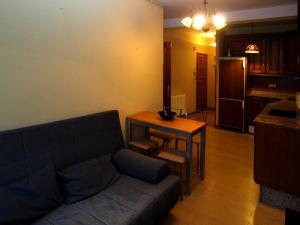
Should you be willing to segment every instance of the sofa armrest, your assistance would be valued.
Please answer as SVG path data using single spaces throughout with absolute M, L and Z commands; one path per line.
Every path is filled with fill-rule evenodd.
M 149 183 L 153 184 L 157 184 L 167 176 L 169 175 L 171 170 L 170 166 L 167 162 L 149 157 L 135 152 L 127 149 L 123 149 L 116 152 L 113 156 L 113 161 L 115 165 L 119 170 L 121 172 L 128 175 L 142 180 Z

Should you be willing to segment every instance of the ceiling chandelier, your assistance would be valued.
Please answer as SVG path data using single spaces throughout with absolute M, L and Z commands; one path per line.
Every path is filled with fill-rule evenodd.
M 198 13 L 191 17 L 186 17 L 181 20 L 181 23 L 185 26 L 189 28 L 192 28 L 196 30 L 204 30 L 202 31 L 207 32 L 211 29 L 211 25 L 212 26 L 217 30 L 221 29 L 226 26 L 226 22 L 225 17 L 219 14 L 215 14 L 211 16 L 207 7 L 208 3 L 207 0 L 203 0 L 203 7 Z

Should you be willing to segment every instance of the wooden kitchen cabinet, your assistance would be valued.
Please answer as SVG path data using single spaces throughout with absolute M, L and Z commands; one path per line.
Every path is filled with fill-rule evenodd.
M 254 120 L 258 114 L 262 111 L 265 106 L 265 104 L 263 100 L 264 99 L 260 97 L 256 97 L 248 96 L 246 99 L 246 104 L 247 122 L 248 126 L 250 125 L 254 125 Z
M 232 36 L 227 36 L 224 41 L 224 47 L 223 54 L 224 56 L 228 56 L 228 51 L 230 51 L 230 56 L 235 57 L 244 57 L 245 55 L 245 49 L 248 43 L 248 37 L 247 37 L 243 35 L 236 35 Z
M 295 129 L 288 126 L 278 126 L 266 123 L 255 123 L 255 137 L 254 160 L 254 178 L 255 182 L 261 185 L 294 195 L 300 197 L 300 165 L 299 161 L 300 157 L 300 144 L 299 139 L 300 133 L 300 129 Z
M 246 101 L 246 125 L 249 126 L 249 125 L 252 126 L 254 125 L 254 120 L 268 104 L 273 102 L 280 101 L 280 99 L 275 98 L 261 97 L 251 96 L 247 96 Z
M 279 33 L 244 35 L 232 35 L 224 37 L 224 44 L 223 55 L 227 57 L 228 50 L 229 48 L 232 56 L 246 56 L 248 60 L 248 71 L 250 75 L 276 76 L 279 75 L 296 75 L 300 76 L 300 36 L 299 32 L 291 31 L 292 32 Z M 261 53 L 257 54 L 245 54 L 245 48 L 250 42 L 254 42 L 258 47 Z
M 274 35 L 272 36 L 267 38 L 266 43 L 267 41 L 267 46 L 265 55 L 266 59 L 266 73 L 269 74 L 281 74 L 283 71 L 283 39 L 282 35 Z
M 273 36 L 262 37 L 254 39 L 254 42 L 258 47 L 261 53 L 257 54 L 251 54 L 249 57 L 249 72 L 253 74 L 279 74 L 283 72 L 283 37 L 280 35 L 271 35 Z
M 283 53 L 284 57 L 283 64 L 283 69 L 286 74 L 291 75 L 299 75 L 300 71 L 300 35 L 299 33 L 294 31 L 295 32 L 288 32 L 284 34 L 284 45 L 283 43 L 284 49 Z
M 262 37 L 260 38 L 256 38 L 251 42 L 253 42 L 258 46 L 260 53 L 258 54 L 250 54 L 248 55 L 249 61 L 249 72 L 251 73 L 258 74 L 262 74 L 266 73 L 266 58 L 267 42 L 266 38 Z M 249 41 L 250 43 L 250 40 Z

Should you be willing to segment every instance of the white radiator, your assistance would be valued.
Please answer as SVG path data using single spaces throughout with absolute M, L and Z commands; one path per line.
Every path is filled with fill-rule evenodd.
M 180 113 L 180 109 L 182 109 L 182 113 L 185 114 L 186 112 L 186 95 L 174 95 L 172 96 L 171 97 L 171 106 L 172 110 L 177 112 L 178 114 Z

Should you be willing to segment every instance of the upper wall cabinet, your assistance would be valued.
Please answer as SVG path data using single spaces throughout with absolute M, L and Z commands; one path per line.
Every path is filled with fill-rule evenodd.
M 296 32 L 288 32 L 284 34 L 284 53 L 283 68 L 286 74 L 299 74 L 300 72 L 300 34 Z
M 268 74 L 272 75 L 277 74 L 282 74 L 283 70 L 282 71 L 283 57 L 283 38 L 279 35 L 272 35 L 268 36 L 256 37 L 254 39 L 255 44 L 259 47 L 260 53 L 258 54 L 249 54 L 248 59 L 249 57 L 249 72 L 255 74 Z
M 224 48 L 223 55 L 227 56 L 229 48 L 232 56 L 246 56 L 248 59 L 248 68 L 249 74 L 253 74 L 269 76 L 280 75 L 300 75 L 300 35 L 295 32 L 290 32 L 286 33 L 263 34 L 247 35 L 239 35 L 225 36 L 224 41 Z M 245 54 L 245 48 L 250 42 L 254 42 L 258 47 L 261 53 L 257 54 Z
M 262 74 L 266 73 L 266 68 L 267 63 L 266 60 L 267 46 L 267 42 L 266 38 L 262 37 L 256 37 L 250 42 L 254 42 L 258 47 L 260 51 L 260 53 L 258 54 L 250 54 L 246 56 L 248 56 L 249 72 L 252 73 Z M 251 41 L 249 40 L 248 40 L 249 42 Z
M 280 35 L 271 35 L 273 36 L 267 38 L 266 40 L 267 42 L 266 56 L 266 73 L 269 74 L 282 74 L 283 72 L 282 66 L 283 64 L 283 37 Z
M 245 55 L 245 49 L 248 43 L 248 37 L 247 37 L 243 35 L 235 35 L 233 36 L 226 36 L 224 43 L 224 52 L 223 56 L 244 57 Z

